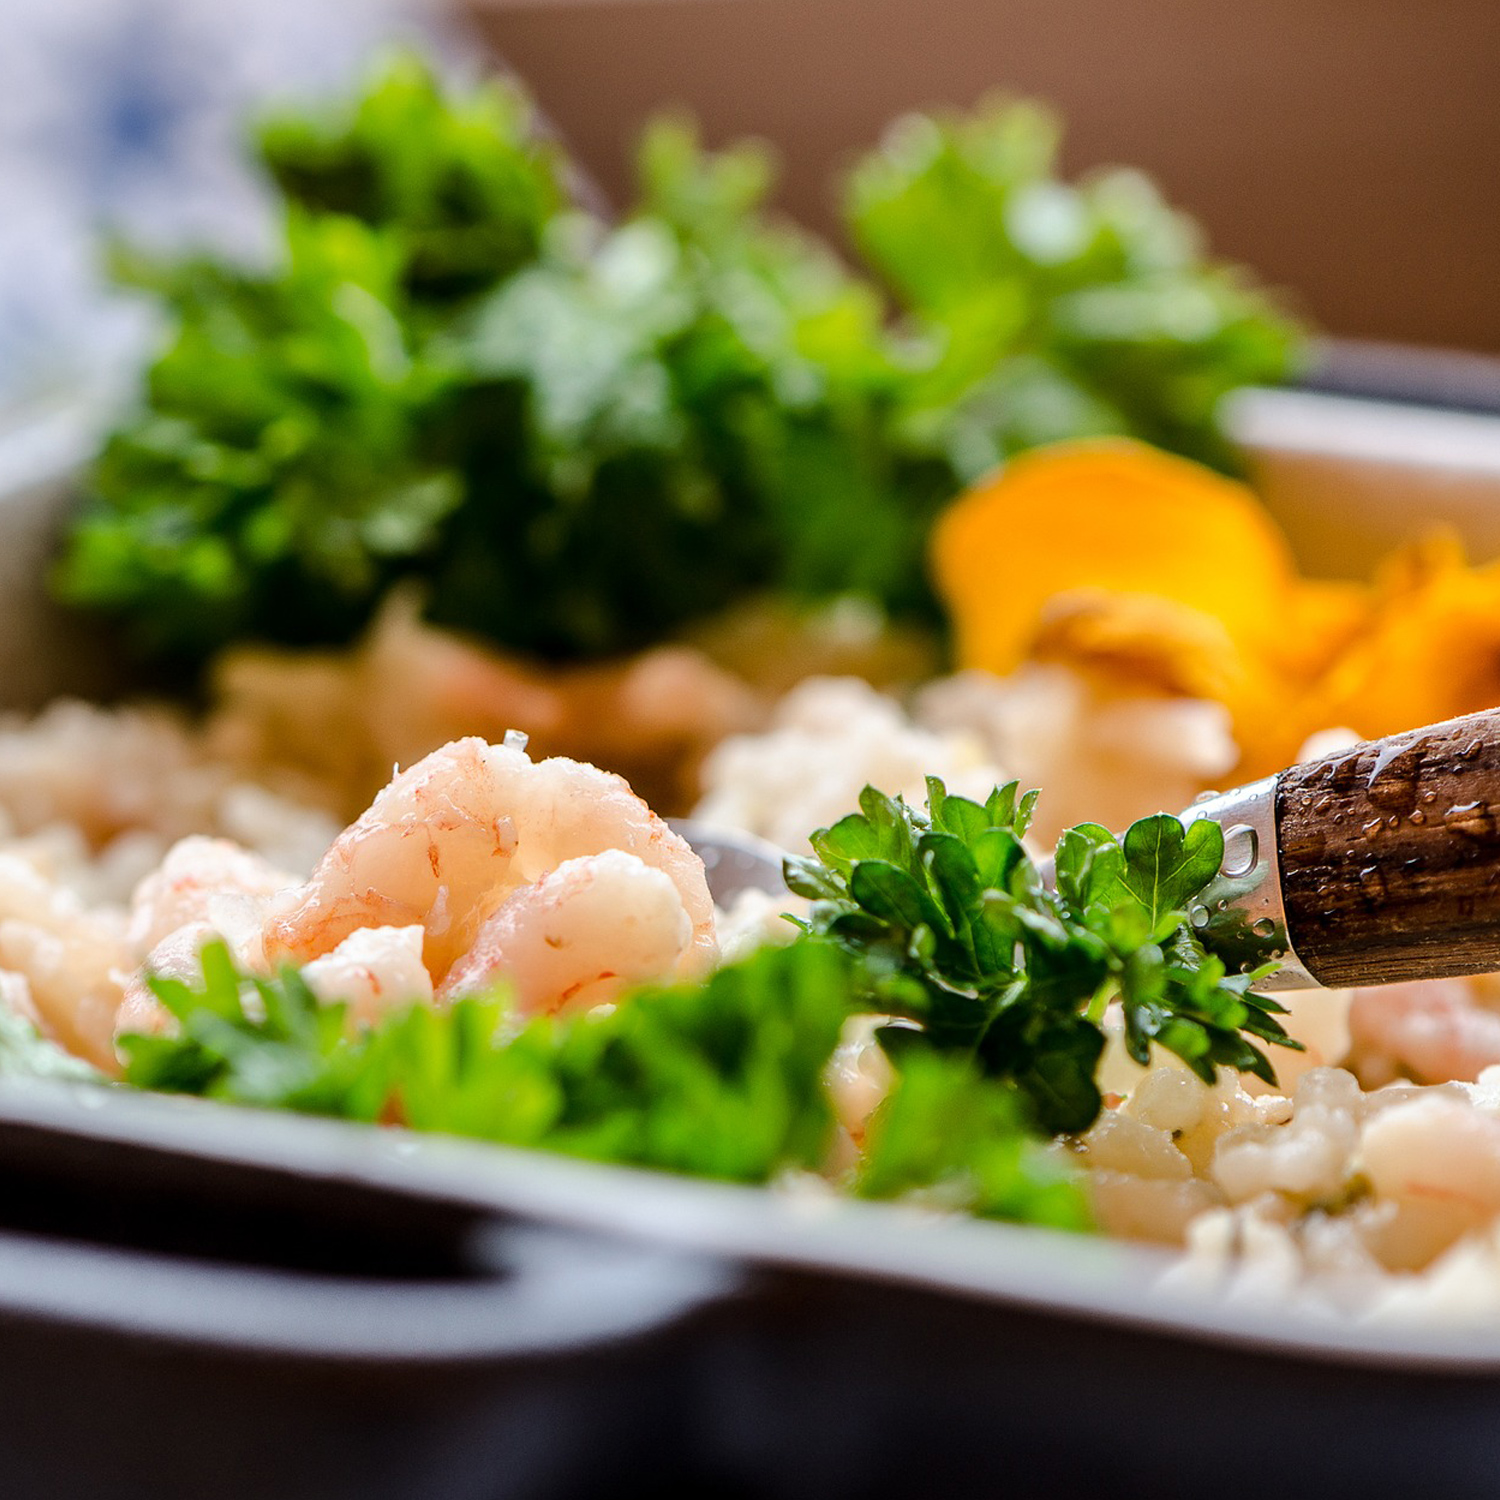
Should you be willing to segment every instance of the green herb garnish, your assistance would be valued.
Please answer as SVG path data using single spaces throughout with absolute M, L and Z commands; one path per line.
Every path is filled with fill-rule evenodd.
M 486 86 L 465 95 L 444 91 L 422 60 L 407 54 L 394 56 L 373 75 L 364 93 L 349 105 L 320 114 L 283 114 L 266 121 L 257 133 L 260 159 L 288 202 L 311 214 L 350 217 L 387 234 L 397 250 L 399 288 L 412 307 L 423 313 L 487 290 L 537 257 L 547 225 L 566 204 L 561 154 L 538 134 L 530 105 L 514 88 Z
M 813 837 L 817 858 L 788 860 L 788 883 L 815 902 L 808 929 L 858 958 L 868 1008 L 918 1022 L 880 1033 L 897 1066 L 914 1053 L 953 1053 L 971 1059 L 985 1076 L 1011 1083 L 1024 1095 L 1039 1125 L 1049 1132 L 1082 1132 L 1103 1107 L 1094 1075 L 1105 1044 L 1104 1011 L 1116 999 L 1123 1010 L 1125 1045 L 1136 1062 L 1148 1064 L 1152 1041 L 1181 1057 L 1207 1083 L 1223 1065 L 1275 1082 L 1272 1066 L 1251 1038 L 1295 1048 L 1275 1016 L 1284 1008 L 1249 989 L 1256 974 L 1231 974 L 1207 951 L 1189 919 L 1192 903 L 1219 871 L 1224 841 L 1218 825 L 1161 815 L 1138 821 L 1119 841 L 1097 824 L 1070 829 L 1057 845 L 1055 890 L 1049 890 L 1022 844 L 1036 794 L 1018 797 L 1016 783 L 996 790 L 984 805 L 947 794 L 942 782 L 930 778 L 926 815 L 867 787 L 859 811 Z
M 769 949 L 696 985 L 650 987 L 630 994 L 611 1012 L 530 1020 L 508 1035 L 505 997 L 463 1000 L 446 1009 L 418 1005 L 396 1011 L 372 1029 L 351 1028 L 344 1005 L 320 1005 L 295 970 L 254 980 L 238 972 L 221 944 L 204 950 L 202 986 L 155 977 L 150 986 L 177 1023 L 174 1035 L 125 1037 L 126 1079 L 140 1086 L 363 1120 L 385 1120 L 519 1145 L 542 1145 L 573 1154 L 744 1181 L 762 1181 L 783 1166 L 814 1164 L 825 1147 L 830 1118 L 820 1079 L 847 1010 L 846 965 L 836 953 Z
M 753 146 L 706 154 L 682 125 L 651 128 L 640 153 L 641 200 L 611 227 L 570 192 L 575 179 L 512 85 L 446 92 L 423 63 L 404 55 L 376 73 L 362 96 L 325 114 L 275 119 L 259 133 L 259 160 L 284 200 L 284 241 L 269 267 L 201 259 L 166 266 L 121 253 L 121 274 L 161 303 L 171 335 L 147 377 L 142 409 L 112 436 L 92 474 L 55 579 L 63 599 L 122 619 L 143 651 L 192 664 L 236 638 L 305 643 L 349 640 L 400 578 L 425 583 L 434 618 L 506 646 L 561 660 L 639 648 L 758 590 L 809 600 L 858 592 L 900 616 L 937 621 L 923 566 L 928 525 L 962 485 L 1005 455 L 1052 438 L 1126 432 L 1227 465 L 1216 409 L 1225 390 L 1286 375 L 1294 343 L 1286 323 L 1231 273 L 1203 261 L 1186 226 L 1133 176 L 1070 187 L 1054 178 L 1052 126 L 1027 107 L 984 111 L 969 122 L 908 121 L 851 179 L 850 226 L 878 281 L 844 266 L 826 244 L 769 216 L 770 161 Z
M 614 1162 L 749 1183 L 822 1164 L 832 1141 L 832 1117 L 823 1075 L 858 990 L 849 960 L 828 946 L 800 940 L 788 948 L 767 948 L 697 984 L 647 987 L 623 996 L 612 1011 L 512 1024 L 504 995 L 463 1000 L 444 1010 L 422 1005 L 396 1010 L 371 1029 L 352 1028 L 343 1005 L 320 1005 L 294 969 L 268 980 L 239 973 L 221 943 L 204 948 L 201 984 L 155 977 L 150 986 L 176 1022 L 173 1033 L 122 1038 L 126 1082 L 141 1087 L 363 1121 L 379 1121 Z M 900 1080 L 871 1128 L 870 1147 L 853 1186 L 865 1197 L 893 1197 L 925 1189 L 937 1202 L 988 1216 L 1077 1228 L 1088 1218 L 1073 1178 L 1045 1156 L 1011 1090 L 979 1076 L 962 1060 L 936 1056 Z
M 847 193 L 851 232 L 868 263 L 893 292 L 910 329 L 930 350 L 900 394 L 906 439 L 927 445 L 965 479 L 976 478 L 1012 453 L 1043 443 L 1092 435 L 1128 434 L 1229 471 L 1239 466 L 1217 420 L 1220 400 L 1235 387 L 1282 379 L 1296 361 L 1298 334 L 1235 269 L 1206 261 L 1196 225 L 1164 202 L 1150 180 L 1132 170 L 1107 171 L 1070 185 L 1058 177 L 1059 124 L 1048 112 L 1032 104 L 998 101 L 963 117 L 906 117 L 853 173 Z
M 934 1051 L 907 1055 L 891 1094 L 871 1120 L 854 1186 L 857 1193 L 868 1198 L 897 1198 L 917 1194 L 941 1207 L 959 1208 L 980 1216 L 1073 1229 L 1091 1227 L 1086 1202 L 1074 1173 L 1052 1156 L 1030 1127 L 1025 1107 L 1012 1088 L 982 1075 L 971 1060 Z

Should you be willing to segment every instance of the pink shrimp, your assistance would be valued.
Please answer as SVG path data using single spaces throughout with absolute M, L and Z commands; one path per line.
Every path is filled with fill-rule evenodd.
M 1402 1075 L 1418 1082 L 1474 1081 L 1485 1068 L 1500 1062 L 1500 1012 L 1485 1003 L 1487 982 L 1479 979 L 1452 979 L 1389 985 L 1356 991 L 1349 1015 L 1354 1063 L 1363 1081 L 1372 1088 Z
M 453 742 L 397 775 L 362 816 L 336 840 L 307 883 L 275 902 L 264 933 L 267 958 L 305 961 L 322 956 L 359 928 L 422 925 L 426 968 L 438 986 L 478 941 L 487 923 L 519 889 L 530 886 L 567 861 L 619 849 L 669 878 L 691 927 L 684 960 L 689 968 L 711 962 L 716 953 L 713 907 L 700 860 L 618 777 L 564 757 L 532 762 L 522 749 L 471 738 Z
M 422 962 L 423 928 L 414 925 L 401 928 L 360 928 L 326 954 L 305 965 L 301 975 L 321 1003 L 340 1002 L 347 1004 L 356 1023 L 374 1024 L 385 1012 L 409 1004 L 432 1001 L 432 982 Z
M 567 860 L 539 880 L 514 892 L 483 927 L 473 947 L 451 970 L 438 996 L 444 1000 L 478 992 L 501 978 L 510 980 L 521 1012 L 585 1007 L 609 1000 L 626 984 L 680 973 L 692 950 L 693 926 L 676 885 L 664 872 L 619 849 Z

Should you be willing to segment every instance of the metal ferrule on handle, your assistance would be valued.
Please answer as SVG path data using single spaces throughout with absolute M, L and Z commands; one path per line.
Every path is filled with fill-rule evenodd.
M 1229 792 L 1204 797 L 1181 815 L 1185 824 L 1207 818 L 1221 825 L 1224 835 L 1224 855 L 1219 874 L 1206 889 L 1189 915 L 1210 949 L 1234 969 L 1246 972 L 1275 961 L 1278 970 L 1256 983 L 1254 989 L 1268 992 L 1316 987 L 1318 983 L 1298 958 L 1289 936 L 1278 849 L 1277 810 L 1277 776 L 1272 776 Z

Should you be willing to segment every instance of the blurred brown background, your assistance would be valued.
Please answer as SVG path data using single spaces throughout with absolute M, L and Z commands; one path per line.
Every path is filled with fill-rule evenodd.
M 689 106 L 714 142 L 753 133 L 775 141 L 786 163 L 783 203 L 798 216 L 831 229 L 835 214 L 830 183 L 837 166 L 905 108 L 969 104 L 996 87 L 1051 100 L 1068 120 L 1067 168 L 1123 162 L 1148 168 L 1174 200 L 1201 218 L 1218 253 L 1250 263 L 1330 332 L 1500 352 L 1500 0 L 938 0 L 469 0 L 492 46 L 531 86 L 575 150 L 612 194 L 623 193 L 629 142 L 648 113 L 670 102 Z

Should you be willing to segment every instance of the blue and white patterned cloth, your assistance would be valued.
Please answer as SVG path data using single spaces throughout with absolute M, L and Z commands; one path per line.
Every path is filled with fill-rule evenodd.
M 67 387 L 106 385 L 137 360 L 147 329 L 143 310 L 107 288 L 99 268 L 101 232 L 110 227 L 151 246 L 209 244 L 253 256 L 266 244 L 266 201 L 243 156 L 246 113 L 279 98 L 309 95 L 348 83 L 382 42 L 423 34 L 425 6 L 418 0 L 0 0 L 0 405 Z

